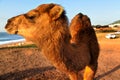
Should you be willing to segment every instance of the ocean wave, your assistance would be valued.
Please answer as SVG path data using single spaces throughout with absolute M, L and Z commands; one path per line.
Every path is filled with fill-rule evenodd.
M 0 45 L 12 43 L 25 41 L 25 39 L 17 39 L 19 40 L 14 40 L 4 41 L 0 41 Z
M 0 32 L 0 45 L 12 43 L 23 41 L 25 41 L 25 40 L 22 36 L 16 35 L 12 35 L 5 32 Z

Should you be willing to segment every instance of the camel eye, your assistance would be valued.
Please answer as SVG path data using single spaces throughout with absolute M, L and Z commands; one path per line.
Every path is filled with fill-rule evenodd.
M 25 16 L 26 18 L 31 20 L 35 19 L 36 15 L 29 15 L 25 14 Z
M 30 19 L 33 19 L 37 16 L 34 15 L 32 16 L 27 17 Z

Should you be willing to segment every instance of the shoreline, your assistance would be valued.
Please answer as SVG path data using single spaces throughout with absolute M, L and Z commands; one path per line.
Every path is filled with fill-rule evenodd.
M 5 48 L 17 46 L 22 46 L 30 44 L 34 44 L 30 41 L 22 40 L 23 41 L 11 42 L 3 44 L 0 44 L 0 48 Z

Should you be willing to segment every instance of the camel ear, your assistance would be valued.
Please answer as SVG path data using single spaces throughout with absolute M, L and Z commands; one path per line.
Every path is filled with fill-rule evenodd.
M 54 6 L 50 11 L 50 13 L 49 13 L 53 21 L 54 20 L 55 20 L 59 18 L 62 14 L 64 10 L 63 7 L 62 7 L 58 5 Z

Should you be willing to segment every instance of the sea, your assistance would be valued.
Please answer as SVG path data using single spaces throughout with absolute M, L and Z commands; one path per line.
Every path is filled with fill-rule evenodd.
M 12 35 L 7 33 L 8 32 L 0 32 L 0 45 L 12 43 L 16 42 L 25 41 L 25 39 L 21 36 L 17 35 L 13 35 L 12 33 Z

